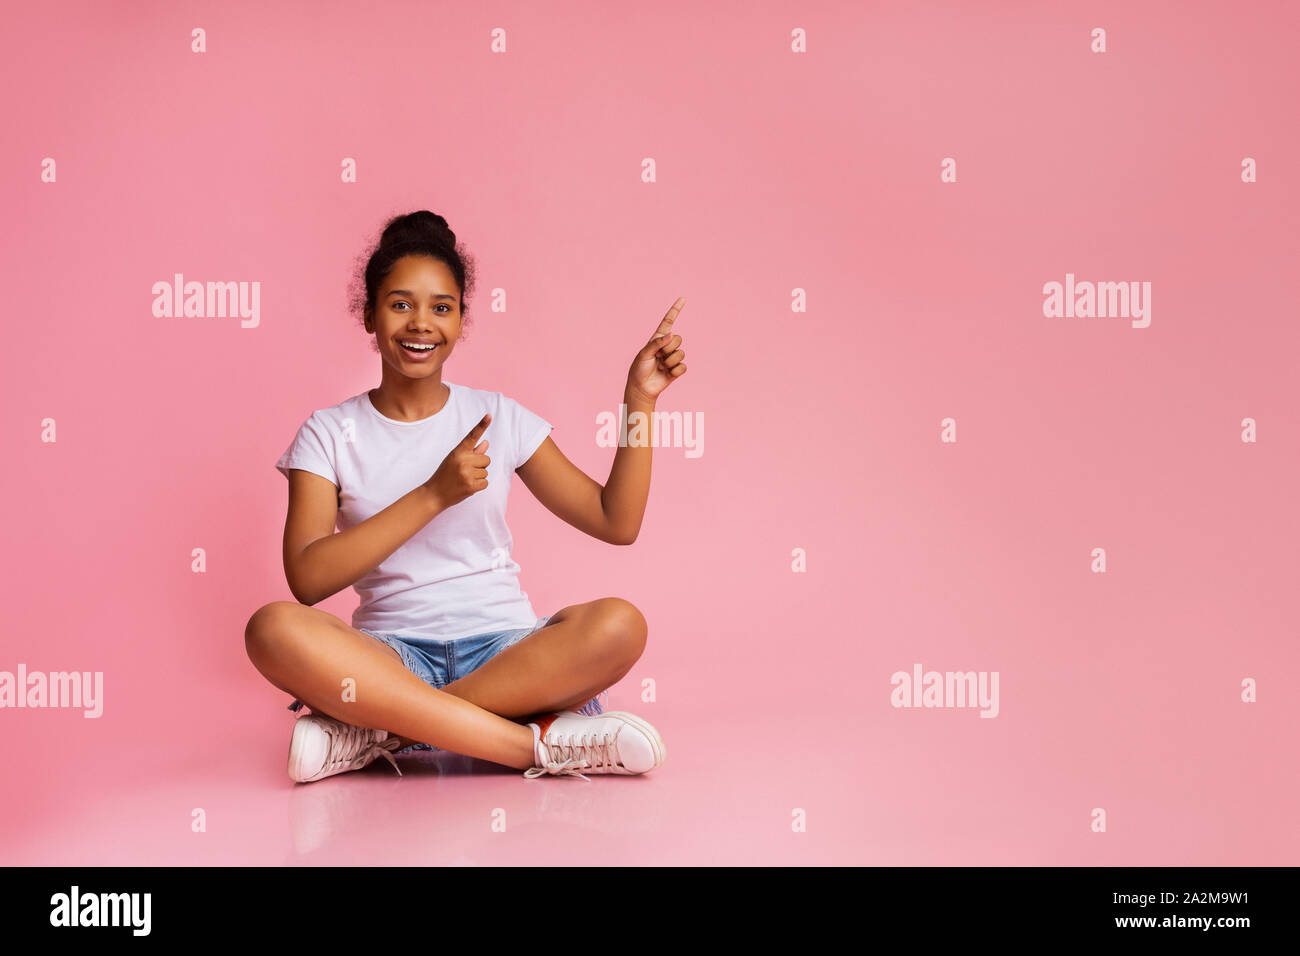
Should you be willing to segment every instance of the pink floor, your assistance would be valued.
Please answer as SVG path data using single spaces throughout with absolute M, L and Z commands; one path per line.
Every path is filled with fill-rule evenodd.
M 878 732 L 899 712 L 865 715 L 846 705 L 820 714 L 774 706 L 715 713 L 638 709 L 653 716 L 668 745 L 668 762 L 646 777 L 528 778 L 511 769 L 449 753 L 402 755 L 400 779 L 382 759 L 364 770 L 305 785 L 290 783 L 284 767 L 292 714 L 276 712 L 283 696 L 267 690 L 265 710 L 217 720 L 196 710 L 179 714 L 169 726 L 106 742 L 65 714 L 41 713 L 79 731 L 31 748 L 27 767 L 9 765 L 7 797 L 20 812 L 7 815 L 0 863 L 50 865 L 162 865 L 865 864 L 941 865 L 1288 864 L 1296 859 L 1295 828 L 1279 828 L 1271 842 L 1252 837 L 1270 824 L 1256 814 L 1261 788 L 1287 786 L 1291 773 L 1249 753 L 1211 755 L 1170 778 L 1177 752 L 1149 764 L 1127 750 L 1114 757 L 1131 784 L 1121 792 L 1089 786 L 1089 756 L 1075 766 L 1038 764 L 1054 751 L 1054 744 L 1008 713 L 986 723 L 971 714 L 910 714 L 948 727 L 929 737 L 929 753 L 917 754 L 899 733 L 891 740 Z M 1088 791 L 1104 792 L 1114 821 L 1106 835 L 1088 831 Z M 807 832 L 791 830 L 796 807 L 806 811 Z M 190 829 L 196 807 L 205 813 L 206 833 Z M 632 709 L 627 695 L 614 688 L 613 706 Z M 491 828 L 504 810 L 506 831 Z

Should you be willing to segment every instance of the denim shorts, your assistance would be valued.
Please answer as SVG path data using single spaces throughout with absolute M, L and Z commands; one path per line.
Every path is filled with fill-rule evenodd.
M 407 669 L 435 688 L 440 688 L 472 672 L 503 651 L 546 625 L 551 620 L 549 616 L 540 618 L 534 626 L 485 633 L 454 640 L 444 640 L 397 636 L 358 628 L 363 632 L 396 650 Z M 604 712 L 599 694 L 576 711 L 593 717 Z M 404 753 L 415 750 L 442 750 L 426 743 L 415 743 L 397 752 Z M 287 708 L 298 712 L 305 704 L 296 698 Z

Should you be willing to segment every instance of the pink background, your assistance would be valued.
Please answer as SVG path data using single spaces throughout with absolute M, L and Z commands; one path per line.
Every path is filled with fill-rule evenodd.
M 0 46 L 7 134 L 0 154 L 7 269 L 5 633 L 0 669 L 104 671 L 104 711 L 1 709 L 0 864 L 630 863 L 1283 865 L 1297 863 L 1297 400 L 1297 6 L 1289 3 L 723 3 L 263 4 L 46 3 L 8 10 Z M 345 303 L 354 261 L 388 216 L 423 207 L 443 214 L 481 264 L 470 335 L 448 362 L 446 379 L 510 394 L 554 423 L 559 448 L 603 484 L 614 450 L 595 446 L 595 415 L 618 406 L 629 361 L 679 294 L 689 373 L 660 397 L 659 410 L 704 415 L 704 455 L 657 448 L 645 525 L 632 548 L 611 548 L 561 523 L 516 482 L 509 515 L 525 587 L 539 615 L 610 594 L 635 602 L 651 624 L 647 651 L 610 700 L 655 722 L 669 761 L 646 777 L 526 780 L 514 770 L 446 753 L 294 786 L 283 769 L 293 714 L 244 656 L 243 625 L 259 605 L 290 597 L 279 558 L 287 484 L 272 466 L 308 413 L 379 384 L 379 361 Z M 1000 713 L 892 708 L 890 674 L 913 667 L 1000 672 Z M 151 287 L 178 272 L 195 281 L 261 282 L 261 321 L 153 317 Z M 1043 317 L 1043 285 L 1077 280 L 1152 282 L 1152 320 Z M 320 605 L 347 620 L 357 600 L 350 589 Z M 342 158 L 357 159 L 359 182 L 340 182 Z M 1106 28 L 1108 52 L 1090 52 L 1092 28 Z M 206 29 L 207 53 L 190 52 L 192 28 Z M 1241 182 L 1242 158 L 1258 162 L 1258 183 Z M 1091 572 L 1092 549 L 1106 548 L 1107 573 Z M 939 181 L 944 158 L 956 159 L 958 182 Z M 494 288 L 507 290 L 508 312 L 490 312 Z M 790 52 L 793 29 L 806 30 L 808 53 Z M 791 571 L 792 549 L 807 549 L 807 573 Z M 641 182 L 642 158 L 656 159 L 657 182 Z M 1244 678 L 1258 682 L 1258 703 L 1241 702 Z M 806 289 L 808 312 L 791 311 L 791 290 Z M 1241 442 L 1242 419 L 1257 421 L 1258 442 Z M 57 160 L 57 183 L 40 181 L 45 157 Z M 508 53 L 489 50 L 495 28 L 506 30 Z M 57 443 L 40 441 L 44 418 L 57 421 Z M 637 698 L 649 676 L 659 699 Z

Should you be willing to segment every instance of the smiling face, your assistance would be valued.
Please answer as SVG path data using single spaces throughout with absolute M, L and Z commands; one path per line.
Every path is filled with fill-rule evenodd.
M 405 256 L 397 261 L 377 291 L 373 312 L 366 316 L 365 330 L 375 335 L 384 364 L 397 373 L 408 378 L 440 377 L 440 371 L 461 333 L 461 298 L 453 274 L 445 263 L 426 256 Z

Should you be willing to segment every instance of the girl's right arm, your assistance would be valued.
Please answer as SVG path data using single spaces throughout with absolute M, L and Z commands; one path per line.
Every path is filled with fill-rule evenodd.
M 453 448 L 432 477 L 384 509 L 347 530 L 335 533 L 339 489 L 332 481 L 303 469 L 290 469 L 288 513 L 284 532 L 283 559 L 287 581 L 294 598 L 305 605 L 313 605 L 352 585 L 371 572 L 441 512 L 487 486 L 488 442 L 475 446 L 491 419 L 487 414 L 461 442 Z
M 422 484 L 370 518 L 342 532 L 334 533 L 338 503 L 338 487 L 326 478 L 304 470 L 291 469 L 289 483 L 289 504 L 284 536 L 283 560 L 288 585 L 294 597 L 303 604 L 313 605 L 350 586 L 373 570 L 443 510 L 428 484 Z

